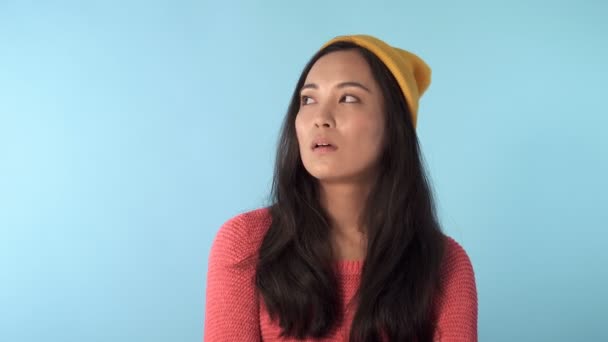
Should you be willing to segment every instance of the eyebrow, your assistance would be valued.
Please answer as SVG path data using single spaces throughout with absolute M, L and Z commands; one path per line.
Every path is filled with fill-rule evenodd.
M 346 81 L 348 82 L 343 82 L 339 83 L 336 87 L 338 88 L 353 87 L 357 87 L 362 89 L 370 93 L 372 93 L 370 89 L 366 87 L 362 84 L 358 82 L 352 81 Z M 308 89 L 319 89 L 318 85 L 314 83 L 309 83 L 304 85 L 301 89 L 301 90 Z

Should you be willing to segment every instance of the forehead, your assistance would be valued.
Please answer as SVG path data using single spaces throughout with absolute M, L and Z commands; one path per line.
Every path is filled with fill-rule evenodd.
M 364 57 L 357 50 L 340 51 L 332 52 L 318 59 L 309 72 L 306 79 L 307 82 L 319 83 L 325 81 L 329 82 L 334 81 L 350 81 L 355 80 L 373 83 L 373 78 L 370 67 Z

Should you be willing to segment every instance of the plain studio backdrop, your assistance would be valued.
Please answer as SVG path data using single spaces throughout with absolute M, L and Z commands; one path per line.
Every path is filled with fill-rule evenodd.
M 433 69 L 432 85 L 421 100 L 418 131 L 444 231 L 465 246 L 475 268 L 479 300 L 479 331 L 480 341 L 607 341 L 608 286 L 608 109 L 608 6 L 606 1 L 302 1 L 4 1 L 0 1 L 0 341 L 200 341 L 202 337 L 208 252 L 220 224 L 235 215 L 267 204 L 278 132 L 298 76 L 304 65 L 325 40 L 346 33 L 368 33 L 420 55 Z

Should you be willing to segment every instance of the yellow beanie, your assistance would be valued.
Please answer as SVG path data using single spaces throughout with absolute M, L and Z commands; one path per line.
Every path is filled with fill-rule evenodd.
M 380 39 L 367 35 L 345 35 L 335 37 L 323 45 L 321 49 L 337 42 L 350 42 L 367 49 L 375 55 L 384 63 L 395 78 L 402 91 L 410 110 L 414 128 L 416 128 L 418 107 L 419 100 L 430 84 L 431 76 L 431 69 L 421 58 L 410 52 L 389 45 Z

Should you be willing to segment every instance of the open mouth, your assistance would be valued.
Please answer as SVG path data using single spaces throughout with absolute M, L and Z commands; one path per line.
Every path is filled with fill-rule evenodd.
M 323 144 L 315 144 L 313 148 L 313 151 L 317 152 L 329 152 L 334 151 L 338 148 L 330 144 L 325 144 L 321 143 Z

